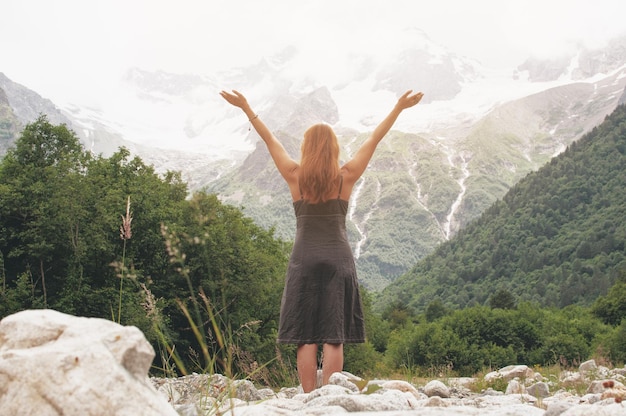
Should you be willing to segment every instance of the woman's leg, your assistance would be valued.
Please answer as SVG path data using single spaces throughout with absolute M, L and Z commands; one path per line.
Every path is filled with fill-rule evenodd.
M 322 365 L 323 381 L 323 385 L 328 384 L 329 377 L 335 372 L 341 372 L 343 369 L 344 358 L 343 351 L 343 344 L 323 344 L 323 358 Z
M 317 366 L 318 368 L 317 355 L 318 348 L 317 344 L 299 344 L 297 351 L 297 365 L 298 373 L 302 387 L 305 393 L 309 393 L 317 387 Z

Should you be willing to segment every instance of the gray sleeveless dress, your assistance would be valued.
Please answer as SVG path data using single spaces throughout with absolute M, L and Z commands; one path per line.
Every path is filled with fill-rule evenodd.
M 316 344 L 327 343 L 336 344 L 365 342 L 364 320 L 354 259 L 347 237 L 345 222 L 349 202 L 338 198 L 315 204 L 309 204 L 303 199 L 293 202 L 297 224 L 295 240 L 288 267 L 284 291 L 282 296 L 278 338 L 278 343 L 299 344 Z

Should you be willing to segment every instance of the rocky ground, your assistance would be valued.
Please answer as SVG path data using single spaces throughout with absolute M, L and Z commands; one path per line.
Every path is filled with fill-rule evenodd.
M 496 416 L 609 416 L 626 415 L 625 388 L 626 367 L 610 369 L 596 364 L 593 360 L 581 364 L 577 371 L 545 376 L 524 365 L 507 366 L 478 378 L 440 378 L 415 385 L 403 380 L 362 380 L 348 373 L 334 373 L 329 384 L 304 395 L 300 387 L 286 387 L 278 391 L 258 387 L 248 380 L 232 380 L 218 374 L 208 375 L 195 374 L 179 378 L 149 378 L 148 373 L 155 355 L 154 349 L 136 327 L 120 325 L 111 321 L 97 318 L 77 317 L 50 310 L 24 310 L 0 320 L 0 415 L 65 416 L 103 415 L 185 416 L 274 416 L 343 415 L 347 413 L 386 416 Z
M 598 365 L 592 360 L 582 364 L 577 372 L 563 372 L 557 381 L 548 379 L 524 365 L 509 366 L 485 375 L 483 381 L 472 378 L 455 378 L 432 380 L 420 387 L 401 380 L 362 380 L 348 373 L 335 373 L 330 380 L 330 384 L 319 388 L 308 394 L 303 393 L 300 387 L 283 388 L 277 392 L 268 388 L 257 388 L 249 380 L 231 380 L 221 375 L 192 375 L 173 379 L 153 378 L 152 382 L 159 393 L 164 396 L 179 414 L 185 416 L 216 415 L 225 416 L 342 415 L 355 412 L 361 415 L 402 416 L 431 416 L 438 415 L 466 416 L 482 415 L 533 416 L 609 416 L 626 415 L 626 406 L 622 401 L 626 396 L 626 389 L 623 384 L 626 374 L 626 368 L 609 369 Z M 497 383 L 507 388 L 504 392 L 488 388 L 478 393 L 474 391 L 478 381 L 485 385 Z

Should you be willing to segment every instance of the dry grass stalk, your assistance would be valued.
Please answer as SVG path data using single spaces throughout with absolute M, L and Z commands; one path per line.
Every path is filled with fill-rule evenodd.
M 118 317 L 117 322 L 121 324 L 122 293 L 123 295 L 123 280 L 126 269 L 125 263 L 126 243 L 132 236 L 132 232 L 131 227 L 132 218 L 130 210 L 130 195 L 127 199 L 126 210 L 126 215 L 121 216 L 122 220 L 122 224 L 120 227 L 120 237 L 123 241 L 123 251 L 122 258 L 121 271 L 122 275 L 120 281 L 119 297 L 118 310 Z
M 122 220 L 122 224 L 120 227 L 120 238 L 125 241 L 130 239 L 132 236 L 131 226 L 132 218 L 130 210 L 130 196 L 128 196 L 126 208 L 126 215 L 121 216 Z

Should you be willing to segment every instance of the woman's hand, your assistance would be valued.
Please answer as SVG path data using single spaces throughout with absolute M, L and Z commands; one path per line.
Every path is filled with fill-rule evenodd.
M 396 107 L 397 109 L 402 110 L 414 106 L 420 102 L 423 96 L 422 91 L 412 95 L 411 96 L 412 90 L 409 90 L 403 94 L 398 100 Z
M 251 125 L 259 135 L 266 145 L 271 156 L 278 170 L 286 181 L 288 185 L 294 201 L 299 199 L 299 195 L 298 178 L 297 173 L 299 165 L 296 161 L 291 158 L 281 143 L 272 133 L 258 115 L 253 112 L 244 95 L 234 89 L 232 92 L 222 91 L 219 93 L 227 102 L 236 107 L 241 108 L 248 118 Z
M 240 108 L 244 110 L 247 107 L 249 107 L 246 99 L 243 94 L 233 89 L 231 93 L 225 91 L 221 91 L 220 94 L 226 101 L 232 105 Z

